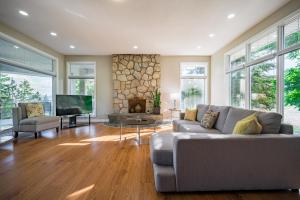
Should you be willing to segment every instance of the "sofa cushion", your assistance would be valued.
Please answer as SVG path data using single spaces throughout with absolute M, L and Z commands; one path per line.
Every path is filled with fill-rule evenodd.
M 256 112 L 252 110 L 250 110 L 244 109 L 231 107 L 228 112 L 227 118 L 226 118 L 222 132 L 226 134 L 230 134 L 232 133 L 236 123 L 240 120 Z
M 181 125 L 185 124 L 189 124 L 200 125 L 200 122 L 196 121 L 181 120 L 174 120 L 173 123 L 173 131 L 178 132 L 180 128 Z
M 234 129 L 233 130 L 233 134 L 239 134 L 243 135 L 252 134 L 260 134 L 262 130 L 262 126 L 259 123 L 256 116 L 256 113 L 255 113 L 251 115 L 238 121 L 235 125 Z
M 262 126 L 262 134 L 278 134 L 280 129 L 282 116 L 281 114 L 273 112 L 259 112 L 259 114 L 257 116 L 259 122 Z
M 59 122 L 59 120 L 60 118 L 56 116 L 43 116 L 39 117 L 36 117 L 28 118 L 20 120 L 20 125 L 36 125 L 48 123 L 55 122 Z
M 197 124 L 183 124 L 179 127 L 179 131 L 181 132 L 185 132 L 200 133 L 222 133 L 219 130 L 215 129 L 208 129 L 201 126 Z
M 163 133 L 161 134 L 157 133 L 153 133 L 150 139 L 150 157 L 153 163 L 160 165 L 173 166 L 173 145 L 174 135 L 176 135 L 176 133 Z
M 196 120 L 197 110 L 198 109 L 186 109 L 185 116 L 184 115 L 184 120 L 195 121 Z
M 218 117 L 219 113 L 220 112 L 214 112 L 210 110 L 208 110 L 205 114 L 200 122 L 200 125 L 205 128 L 211 129 L 214 125 Z
M 208 105 L 202 104 L 198 104 L 197 107 L 197 116 L 196 120 L 200 122 L 202 119 L 204 115 L 207 111 L 209 107 Z
M 228 106 L 218 106 L 212 105 L 208 108 L 214 112 L 219 112 L 219 115 L 217 120 L 214 126 L 214 128 L 215 128 L 222 132 L 225 121 L 230 107 Z
M 280 129 L 282 116 L 278 113 L 270 112 L 257 112 L 257 117 L 258 121 L 262 126 L 262 130 L 261 134 L 278 134 Z M 238 121 L 256 112 L 257 111 L 251 110 L 243 109 L 231 107 L 229 110 L 222 132 L 226 134 L 231 134 L 236 123 Z

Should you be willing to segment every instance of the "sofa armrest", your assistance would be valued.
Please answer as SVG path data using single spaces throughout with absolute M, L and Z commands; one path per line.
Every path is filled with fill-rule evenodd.
M 293 134 L 293 126 L 289 124 L 282 123 L 280 127 L 279 133 L 282 134 Z
M 278 135 L 243 136 L 210 134 L 177 136 L 174 139 L 173 154 L 173 161 L 176 177 L 177 191 L 202 191 L 225 190 L 233 190 L 280 189 L 291 189 L 300 187 L 300 136 L 290 135 Z
M 19 123 L 22 118 L 22 112 L 20 107 L 14 107 L 13 109 L 12 107 L 12 111 L 13 125 L 13 130 L 15 131 L 19 131 Z

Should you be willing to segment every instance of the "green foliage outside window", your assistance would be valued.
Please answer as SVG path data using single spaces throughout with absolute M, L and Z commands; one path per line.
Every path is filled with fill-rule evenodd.
M 181 92 L 181 98 L 184 103 L 184 104 L 186 107 L 187 108 L 191 108 L 195 106 L 195 98 L 201 98 L 202 96 L 202 91 L 196 87 L 192 87 L 194 86 L 190 87 L 186 89 Z M 198 102 L 197 100 L 196 102 Z
M 254 108 L 258 108 L 264 110 L 271 110 L 275 108 L 276 104 L 276 76 L 272 75 L 270 75 L 270 71 L 275 70 L 276 70 L 276 67 L 274 63 L 270 62 L 271 63 L 262 63 L 255 66 L 251 69 L 251 91 L 252 95 L 251 102 L 251 107 Z
M 5 74 L 0 73 L 0 119 L 7 119 L 11 118 L 11 109 L 19 102 L 25 102 L 42 101 L 42 97 L 40 93 L 32 88 L 29 82 L 30 81 L 24 80 L 22 81 L 18 84 L 16 84 L 15 80 L 7 75 Z M 45 97 L 43 98 L 48 98 L 49 97 Z

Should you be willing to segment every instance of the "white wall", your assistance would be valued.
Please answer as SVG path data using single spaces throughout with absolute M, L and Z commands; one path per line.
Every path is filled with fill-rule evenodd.
M 211 60 L 210 56 L 161 56 L 160 58 L 161 70 L 161 81 L 162 103 L 162 110 L 161 110 L 164 114 L 164 116 L 168 116 L 170 114 L 168 110 L 168 109 L 173 107 L 173 103 L 171 99 L 170 98 L 170 94 L 173 93 L 180 93 L 180 63 L 183 62 L 207 62 L 208 64 L 208 77 L 210 77 L 210 60 Z M 208 103 L 210 100 L 210 81 L 208 81 Z M 177 102 L 177 105 L 179 109 L 179 98 Z
M 292 0 L 281 8 L 265 19 L 244 33 L 214 54 L 212 55 L 211 60 L 211 104 L 222 105 L 228 105 L 229 101 L 229 84 L 228 76 L 225 75 L 224 56 L 225 53 L 262 31 L 293 12 L 300 8 L 300 0 Z
M 87 61 L 96 62 L 96 88 L 95 93 L 96 91 L 96 114 L 97 118 L 107 118 L 107 114 L 112 113 L 113 111 L 113 102 L 112 104 L 113 98 L 112 93 L 113 89 L 112 70 L 112 56 L 65 56 L 66 67 L 68 62 L 80 62 Z

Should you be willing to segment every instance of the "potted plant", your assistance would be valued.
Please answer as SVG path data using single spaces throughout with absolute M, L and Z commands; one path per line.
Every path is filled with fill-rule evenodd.
M 152 91 L 153 106 L 153 114 L 160 114 L 160 110 L 161 98 L 161 93 L 157 87 L 154 91 L 153 93 Z

